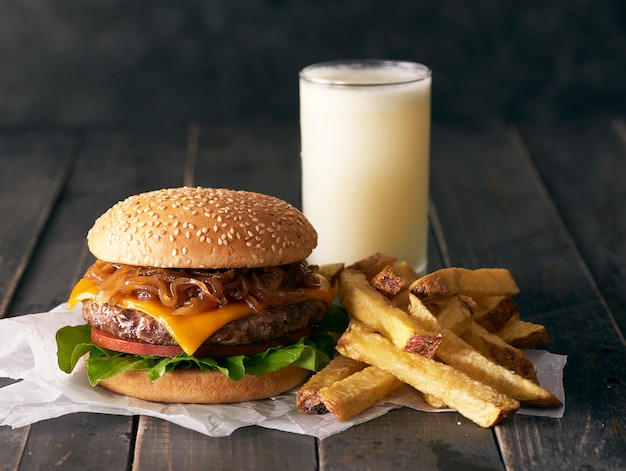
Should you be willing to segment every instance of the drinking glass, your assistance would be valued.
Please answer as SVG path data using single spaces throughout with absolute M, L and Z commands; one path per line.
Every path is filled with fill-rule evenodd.
M 431 94 L 431 71 L 426 65 L 405 61 L 375 60 L 342 60 L 316 64 L 303 68 L 299 73 L 302 183 L 302 211 L 318 231 L 319 239 L 318 246 L 309 258 L 309 263 L 318 264 L 340 262 L 351 263 L 380 251 L 407 261 L 420 273 L 426 272 L 429 193 L 429 165 Z

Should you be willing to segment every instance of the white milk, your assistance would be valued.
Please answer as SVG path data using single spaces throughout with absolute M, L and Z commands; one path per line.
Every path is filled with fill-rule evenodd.
M 300 82 L 302 185 L 303 211 L 319 233 L 319 244 L 309 259 L 311 263 L 353 262 L 376 252 L 382 252 L 409 261 L 420 273 L 426 269 L 427 255 L 430 113 L 431 76 L 426 67 L 406 62 L 400 67 L 386 65 L 382 68 L 355 68 L 330 62 L 330 66 L 313 66 L 302 70 Z M 339 86 L 328 82 L 344 82 Z M 398 81 L 407 83 L 386 85 Z

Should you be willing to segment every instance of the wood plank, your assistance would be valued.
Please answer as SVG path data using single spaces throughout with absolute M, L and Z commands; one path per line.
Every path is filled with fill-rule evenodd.
M 212 438 L 167 422 L 146 417 L 142 417 L 138 434 L 138 438 L 133 465 L 134 470 L 174 469 L 193 470 L 234 470 L 239 469 L 256 470 L 296 469 L 305 471 L 317 469 L 317 454 L 314 438 L 258 427 L 240 428 L 227 437 Z
M 83 148 L 70 176 L 68 183 L 61 194 L 53 215 L 29 264 L 25 277 L 27 281 L 16 294 L 9 315 L 15 315 L 45 311 L 65 301 L 73 285 L 93 259 L 86 246 L 86 234 L 97 217 L 116 202 L 132 194 L 168 186 L 181 185 L 185 141 L 186 137 L 183 129 L 172 133 L 158 132 L 99 132 L 87 134 L 84 139 Z M 38 286 L 38 296 L 33 296 L 29 286 Z
M 492 430 L 480 428 L 457 413 L 425 413 L 404 408 L 395 410 L 366 424 L 354 427 L 338 435 L 331 436 L 320 443 L 320 468 L 327 471 L 362 470 L 436 469 L 468 469 L 497 470 L 504 469 L 495 443 Z
M 276 195 L 298 205 L 300 184 L 297 139 L 297 130 L 290 126 L 279 126 L 260 125 L 250 128 L 201 128 L 198 137 L 199 141 L 194 183 L 210 186 L 225 186 L 264 192 L 272 192 Z M 393 463 L 396 456 L 402 456 L 406 444 L 404 432 L 401 427 L 387 427 L 388 434 L 380 434 L 380 423 L 389 424 L 389 418 L 381 418 L 354 428 L 362 439 L 356 440 L 349 434 L 341 434 L 320 442 L 320 455 L 326 456 L 319 466 L 324 469 L 339 469 L 346 464 L 342 457 L 330 451 L 334 448 L 345 448 L 351 450 L 352 466 L 363 469 L 368 466 L 372 441 L 380 443 L 377 463 Z M 502 469 L 492 433 L 488 431 L 484 434 L 473 434 L 475 448 L 481 448 L 495 465 L 493 469 Z M 465 445 L 455 446 L 455 438 L 466 436 L 467 430 L 455 424 L 444 445 L 456 456 L 460 456 L 467 461 L 471 455 Z M 427 414 L 411 415 L 415 426 L 434 434 L 441 423 L 435 423 L 428 419 Z M 168 428 L 168 439 L 179 445 L 171 448 L 180 449 L 184 454 L 189 432 L 181 431 L 175 437 Z M 257 438 L 263 444 L 260 448 L 272 449 L 272 436 L 259 427 L 251 427 Z M 432 453 L 432 443 L 415 440 L 410 443 L 416 454 Z M 288 457 L 309 446 L 311 437 L 292 436 L 292 439 L 301 445 L 289 450 Z M 431 266 L 440 266 L 439 250 L 434 243 L 429 246 Z M 220 443 L 228 443 L 227 449 L 240 447 L 238 433 L 230 437 L 218 439 Z M 220 469 L 237 468 L 237 461 L 224 461 Z M 262 463 L 256 466 L 249 462 L 246 469 L 269 469 Z M 197 440 L 207 441 L 205 447 L 213 443 L 212 439 L 196 437 Z M 142 418 L 142 422 L 153 423 L 154 419 Z M 148 465 L 142 465 L 137 469 L 148 469 Z M 446 420 L 453 420 L 451 415 Z M 176 459 L 186 459 L 181 456 Z
M 0 462 L 3 470 L 17 470 L 19 466 L 26 443 L 30 427 L 28 426 L 17 429 L 13 429 L 8 426 L 0 426 L 0 441 L 3 445 L 0 449 Z M 0 387 L 2 387 L 15 383 L 15 380 L 4 378 L 0 378 Z
M 198 155 L 192 184 L 211 187 L 221 187 L 261 192 L 275 196 L 299 207 L 301 202 L 300 187 L 299 128 L 292 123 L 281 124 L 260 123 L 247 126 L 200 126 L 198 137 Z
M 0 317 L 4 316 L 41 231 L 49 218 L 50 212 L 65 181 L 75 152 L 74 148 L 77 138 L 66 132 L 37 133 L 19 132 L 5 132 L 0 135 L 0 160 L 2 167 L 0 171 L 0 186 L 4 195 L 0 199 L 0 211 L 6 223 L 0 224 L 0 262 L 3 268 L 0 278 Z
M 75 156 L 75 147 L 78 137 L 67 132 L 34 133 L 26 132 L 3 132 L 0 136 L 0 185 L 4 194 L 0 199 L 0 210 L 4 223 L 0 225 L 0 263 L 3 269 L 0 275 L 0 318 L 7 314 L 19 282 L 22 276 L 42 230 L 47 222 L 54 203 L 66 179 L 71 164 Z M 5 426 L 0 428 L 0 442 L 4 444 L 0 449 L 0 461 L 5 469 L 16 469 L 25 447 L 30 427 L 25 427 L 15 430 Z M 2 379 L 2 385 L 9 384 L 10 380 Z
M 512 469 L 584 467 L 623 467 L 624 380 L 623 349 L 594 284 L 596 280 L 582 269 L 578 238 L 560 218 L 542 180 L 533 174 L 534 164 L 526 159 L 505 127 L 495 126 L 481 132 L 437 130 L 433 140 L 433 198 L 437 224 L 433 224 L 432 261 L 440 250 L 445 263 L 469 266 L 501 265 L 511 267 L 523 291 L 519 301 L 524 317 L 546 323 L 552 335 L 550 350 L 571 355 L 566 372 L 567 409 L 565 418 L 557 420 L 517 416 L 496 429 L 505 462 Z M 15 294 L 10 314 L 17 315 L 61 302 L 89 259 L 84 243 L 84 234 L 97 215 L 116 200 L 132 193 L 179 181 L 184 173 L 185 141 L 186 131 L 148 136 L 122 133 L 87 135 L 83 153 L 45 231 Z M 456 414 L 424 414 L 402 409 L 320 442 L 320 466 L 324 469 L 367 469 L 369 463 L 402 465 L 422 458 L 442 466 L 479 465 L 470 459 L 474 449 L 481 450 L 487 469 L 501 469 L 492 434 L 469 424 L 456 425 Z M 239 430 L 230 437 L 212 439 L 157 419 L 142 418 L 135 455 L 135 468 L 183 462 L 193 466 L 214 452 L 220 468 L 243 467 L 246 456 L 272 450 L 257 469 L 280 469 L 279 456 L 291 463 L 298 457 L 299 449 L 304 449 L 305 469 L 315 469 L 315 439 L 252 427 Z M 248 188 L 263 191 L 264 182 L 285 183 L 284 198 L 298 199 L 299 180 L 283 164 L 291 165 L 292 146 L 279 143 L 281 132 L 260 126 L 252 129 L 221 128 L 217 134 L 220 152 L 211 154 L 211 128 L 200 128 L 197 169 L 205 168 L 200 184 L 219 186 L 219 182 L 237 182 L 236 174 L 247 171 L 237 165 L 239 138 L 248 141 L 243 150 L 257 142 L 262 155 L 277 158 L 269 174 L 249 163 L 262 181 L 246 180 Z M 71 442 L 70 431 L 76 428 L 89 434 L 98 428 L 99 415 L 76 414 L 33 426 L 27 444 L 15 434 L 6 455 L 25 455 L 23 465 L 50 467 L 57 463 L 87 466 L 113 462 L 99 453 L 95 439 L 88 438 L 85 446 Z M 134 432 L 128 418 L 107 416 L 103 429 L 115 437 L 99 447 L 121 456 L 133 446 L 120 437 Z M 60 261 L 75 268 L 52 280 L 42 276 Z M 51 283 L 37 302 L 29 301 L 28 286 Z M 222 181 L 204 156 L 214 160 L 224 177 Z M 40 452 L 48 446 L 54 451 L 47 462 Z M 59 452 L 70 449 L 67 461 Z M 118 174 L 130 166 L 128 174 Z M 441 442 L 426 437 L 442 437 Z M 466 195 L 476 195 L 470 202 Z
M 622 119 L 600 119 L 584 125 L 577 123 L 559 126 L 525 126 L 519 136 L 528 144 L 522 149 L 529 153 L 555 202 L 593 279 L 619 329 L 622 339 L 626 332 L 626 312 L 623 308 L 626 303 L 626 246 L 623 242 L 626 238 L 626 154 L 626 126 Z
M 32 425 L 28 440 L 20 465 L 20 469 L 32 470 L 71 469 L 127 469 L 132 436 L 132 418 L 121 421 L 119 416 L 114 416 L 99 414 L 77 413 L 50 420 L 43 421 Z
M 42 234 L 12 303 L 10 314 L 17 315 L 45 310 L 65 301 L 72 286 L 93 258 L 87 249 L 85 236 L 96 217 L 118 200 L 137 192 L 181 184 L 186 134 L 183 129 L 171 132 L 106 132 L 90 133 L 85 136 L 84 143 L 68 182 L 55 206 L 52 218 Z M 134 440 L 133 417 L 93 414 L 72 414 L 62 418 L 33 424 L 23 451 L 25 469 L 81 468 L 86 469 L 124 469 L 128 467 Z M 21 454 L 18 442 L 9 449 L 3 449 L 0 454 Z M 32 296 L 34 286 L 41 287 L 36 297 Z
M 431 414 L 405 409 L 399 409 L 321 441 L 319 445 L 320 469 L 329 470 L 360 469 L 404 469 L 415 466 L 415 462 L 426 463 L 424 469 L 453 469 L 456 465 L 460 469 L 504 469 L 492 431 L 479 428 L 456 413 Z M 449 255 L 444 241 L 441 236 L 441 226 L 436 207 L 431 204 L 430 213 L 428 272 L 449 265 Z
M 531 321 L 544 323 L 551 334 L 548 350 L 569 355 L 564 381 L 567 397 L 567 410 L 562 420 L 541 419 L 520 416 L 496 428 L 507 469 L 564 469 L 588 467 L 608 469 L 624 463 L 625 435 L 609 424 L 625 424 L 626 396 L 623 389 L 625 374 L 624 349 L 604 305 L 598 297 L 593 280 L 583 268 L 583 262 L 542 181 L 533 173 L 534 165 L 519 153 L 507 129 L 499 124 L 485 131 L 447 130 L 435 133 L 433 153 L 432 190 L 434 203 L 438 210 L 449 258 L 452 264 L 469 267 L 502 266 L 511 269 L 522 291 L 518 299 L 522 316 Z M 535 441 L 527 437 L 542 437 Z M 463 148 L 463 154 L 454 153 Z
M 184 184 L 212 187 L 221 187 L 269 193 L 295 204 L 299 201 L 299 160 L 297 146 L 297 130 L 290 126 L 255 125 L 247 126 L 209 126 L 193 123 L 189 126 L 184 175 Z M 134 466 L 135 470 L 153 469 L 155 465 L 166 462 L 173 466 L 185 463 L 184 469 L 195 469 L 206 464 L 206 456 L 211 456 L 213 461 L 212 469 L 240 469 L 259 470 L 284 468 L 286 462 L 309 469 L 315 469 L 316 463 L 315 442 L 314 438 L 255 427 L 240 429 L 228 437 L 211 438 L 155 418 L 141 417 Z M 169 446 L 164 447 L 160 440 L 165 440 Z M 211 453 L 199 453 L 198 450 L 209 450 Z M 249 456 L 257 456 L 257 460 L 251 461 Z

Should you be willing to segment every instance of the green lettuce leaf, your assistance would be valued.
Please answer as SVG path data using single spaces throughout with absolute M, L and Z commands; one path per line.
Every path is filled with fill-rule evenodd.
M 99 382 L 127 371 L 138 370 L 145 371 L 150 379 L 155 380 L 167 372 L 177 369 L 198 368 L 204 371 L 220 371 L 233 380 L 240 380 L 245 374 L 256 375 L 263 375 L 290 365 L 298 366 L 314 372 L 326 365 L 334 355 L 335 341 L 329 332 L 340 334 L 347 327 L 348 315 L 344 309 L 334 305 L 321 324 L 315 327 L 309 339 L 301 339 L 293 345 L 269 348 L 266 352 L 248 356 L 234 356 L 223 359 L 199 358 L 183 353 L 175 357 L 160 357 L 126 354 L 104 349 L 91 342 L 89 325 L 67 326 L 60 329 L 56 335 L 58 363 L 60 369 L 68 374 L 72 372 L 80 358 L 89 352 L 89 356 L 86 361 L 88 378 L 91 385 L 95 387 Z

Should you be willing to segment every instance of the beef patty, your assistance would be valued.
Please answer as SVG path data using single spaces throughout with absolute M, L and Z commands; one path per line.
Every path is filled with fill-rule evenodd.
M 327 305 L 324 301 L 312 299 L 300 303 L 270 308 L 238 318 L 228 323 L 211 335 L 204 343 L 208 345 L 239 345 L 278 339 L 298 331 L 309 325 L 319 323 L 327 313 Z M 106 304 L 101 305 L 92 301 L 83 303 L 82 314 L 87 323 L 96 328 L 115 336 L 129 340 L 135 340 L 157 345 L 178 345 L 166 329 L 155 318 L 139 311 Z

